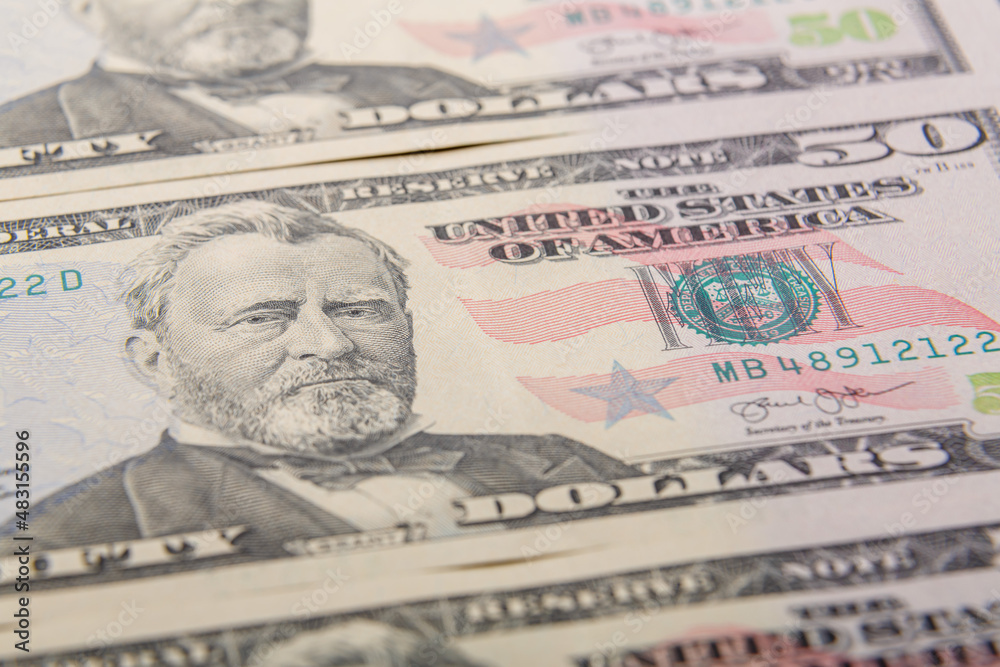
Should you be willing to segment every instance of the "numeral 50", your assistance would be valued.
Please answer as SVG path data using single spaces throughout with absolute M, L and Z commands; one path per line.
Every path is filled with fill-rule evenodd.
M 788 18 L 793 31 L 789 39 L 793 44 L 804 47 L 833 45 L 848 37 L 864 42 L 880 41 L 890 38 L 898 32 L 898 26 L 891 16 L 880 11 L 872 9 L 847 11 L 841 15 L 837 25 L 831 25 L 829 13 L 795 15 Z
M 801 152 L 797 157 L 798 162 L 812 167 L 838 166 L 864 163 L 883 159 L 894 152 L 914 156 L 935 156 L 965 151 L 978 145 L 984 140 L 984 133 L 980 127 L 966 120 L 952 117 L 940 117 L 911 121 L 893 125 L 879 141 L 874 125 L 792 134 Z

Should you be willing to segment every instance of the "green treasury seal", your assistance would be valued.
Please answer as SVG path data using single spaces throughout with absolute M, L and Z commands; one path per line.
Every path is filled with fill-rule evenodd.
M 673 294 L 673 308 L 682 323 L 717 341 L 732 344 L 763 344 L 780 341 L 810 330 L 810 324 L 820 309 L 818 291 L 809 278 L 789 264 L 760 255 L 716 258 L 686 266 Z

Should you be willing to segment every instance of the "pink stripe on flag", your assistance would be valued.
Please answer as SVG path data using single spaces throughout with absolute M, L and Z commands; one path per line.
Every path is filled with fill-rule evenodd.
M 584 334 L 594 329 L 620 322 L 652 321 L 653 317 L 637 280 L 614 279 L 591 283 L 582 283 L 563 289 L 543 292 L 529 296 L 496 301 L 462 299 L 463 304 L 484 333 L 499 341 L 520 344 L 533 344 L 562 340 Z
M 546 291 L 528 296 L 499 300 L 462 300 L 463 304 L 482 331 L 496 340 L 516 344 L 535 344 L 562 340 L 582 335 L 601 327 L 624 322 L 653 322 L 653 316 L 637 280 L 615 279 L 589 283 L 580 283 L 563 289 Z M 785 344 L 811 344 L 840 341 L 901 328 L 928 325 L 1000 330 L 1000 325 L 977 310 L 949 296 L 925 288 L 892 285 L 888 286 L 853 288 L 842 292 L 843 301 L 858 328 L 836 331 L 836 323 L 825 302 L 821 302 L 820 313 L 812 325 L 816 333 L 800 335 L 781 341 Z M 657 282 L 668 304 L 668 287 Z

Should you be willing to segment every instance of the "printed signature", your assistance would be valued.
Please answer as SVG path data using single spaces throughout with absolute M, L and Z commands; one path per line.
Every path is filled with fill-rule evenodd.
M 897 391 L 913 384 L 911 381 L 878 392 L 870 392 L 863 388 L 844 387 L 842 391 L 819 388 L 810 396 L 798 395 L 794 401 L 773 401 L 769 396 L 732 404 L 729 409 L 748 423 L 759 423 L 767 419 L 774 410 L 803 406 L 814 408 L 825 414 L 836 415 L 847 409 L 853 409 L 861 406 L 861 399 L 879 396 Z
M 593 56 L 606 56 L 614 53 L 617 49 L 638 46 L 648 46 L 663 51 L 671 52 L 676 55 L 701 56 L 711 52 L 708 48 L 699 44 L 692 39 L 693 35 L 676 34 L 654 31 L 649 33 L 639 33 L 629 36 L 619 36 L 601 37 L 583 41 L 579 44 L 579 48 L 586 53 Z

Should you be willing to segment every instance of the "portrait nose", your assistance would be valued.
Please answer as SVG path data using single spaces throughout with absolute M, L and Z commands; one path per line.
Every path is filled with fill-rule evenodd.
M 287 334 L 289 339 L 288 352 L 291 357 L 300 360 L 318 358 L 326 360 L 338 358 L 354 350 L 356 346 L 325 313 L 319 312 L 301 311 Z

